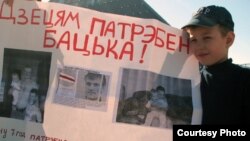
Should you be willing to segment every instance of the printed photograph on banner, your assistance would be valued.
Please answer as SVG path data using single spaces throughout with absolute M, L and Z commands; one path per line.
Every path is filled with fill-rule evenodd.
M 132 124 L 160 128 L 172 128 L 172 124 L 191 124 L 192 114 L 193 109 L 192 102 L 192 97 L 191 80 L 176 78 L 163 75 L 148 71 L 132 69 L 123 68 L 121 72 L 121 77 L 120 90 L 117 95 L 119 98 L 116 117 L 116 122 Z
M 47 94 L 49 81 L 49 77 L 51 62 L 51 57 L 52 53 L 48 52 L 33 51 L 29 50 L 24 50 L 4 48 L 3 64 L 2 77 L 0 91 L 1 100 L 0 103 L 0 116 L 5 117 L 28 121 L 31 122 L 43 123 L 44 111 L 44 106 Z
M 74 107 L 90 109 L 104 111 L 106 111 L 107 105 L 107 100 L 109 84 L 110 76 L 108 73 L 104 72 L 97 71 L 80 68 L 74 67 L 66 66 L 63 68 L 58 68 L 58 83 L 56 93 L 54 97 L 54 103 L 56 103 Z

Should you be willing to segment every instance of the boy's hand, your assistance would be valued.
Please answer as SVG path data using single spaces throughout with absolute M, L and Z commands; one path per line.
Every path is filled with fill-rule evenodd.
M 4 1 L 8 6 L 12 6 L 14 1 L 15 0 L 4 0 Z
M 149 109 L 151 108 L 151 103 L 152 102 L 148 101 L 145 107 Z

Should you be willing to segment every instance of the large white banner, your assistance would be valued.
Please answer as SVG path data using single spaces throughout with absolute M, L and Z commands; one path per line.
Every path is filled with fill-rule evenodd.
M 199 80 L 198 63 L 191 54 L 186 33 L 153 19 L 143 19 L 99 12 L 88 9 L 53 3 L 43 3 L 31 1 L 16 1 L 12 8 L 0 1 L 0 134 L 0 141 L 104 141 L 168 141 L 172 140 L 172 128 L 174 124 L 199 124 L 201 115 L 199 89 Z

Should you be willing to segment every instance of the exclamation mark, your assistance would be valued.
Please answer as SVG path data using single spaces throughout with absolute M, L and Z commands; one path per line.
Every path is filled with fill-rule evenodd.
M 147 44 L 146 43 L 143 47 L 141 58 L 139 62 L 142 63 L 144 62 L 143 58 L 147 48 Z

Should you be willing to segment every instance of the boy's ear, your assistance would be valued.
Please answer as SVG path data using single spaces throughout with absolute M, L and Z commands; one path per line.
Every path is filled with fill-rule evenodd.
M 227 33 L 226 42 L 228 48 L 233 44 L 235 37 L 235 35 L 233 31 L 231 31 Z

